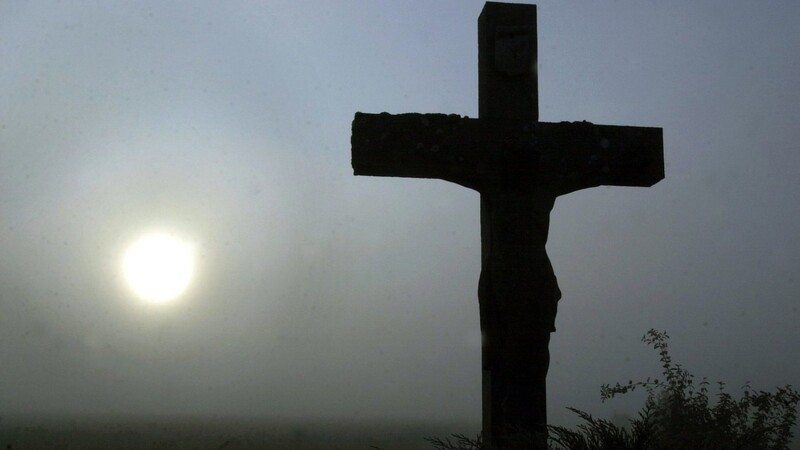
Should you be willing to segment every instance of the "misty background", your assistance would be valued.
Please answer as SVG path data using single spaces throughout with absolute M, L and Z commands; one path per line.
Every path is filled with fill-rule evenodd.
M 350 125 L 354 112 L 435 112 L 477 116 L 477 22 L 482 0 L 313 2 L 275 0 L 267 2 L 113 2 L 3 1 L 0 12 L 0 414 L 187 415 L 347 419 L 480 420 L 480 337 L 477 292 L 480 263 L 479 198 L 476 192 L 438 180 L 354 177 L 350 165 Z M 798 281 L 800 265 L 800 52 L 800 3 L 788 1 L 568 2 L 538 1 L 540 120 L 663 127 L 667 178 L 651 188 L 598 187 L 558 198 L 552 214 L 548 250 L 563 294 L 552 340 L 548 391 L 551 422 L 574 423 L 568 405 L 604 416 L 637 410 L 642 396 L 599 403 L 599 385 L 661 375 L 656 353 L 638 340 L 650 327 L 669 331 L 673 357 L 696 375 L 727 382 L 730 393 L 749 380 L 757 390 L 800 383 Z M 188 293 L 169 305 L 150 305 L 139 301 L 125 284 L 120 269 L 122 251 L 140 234 L 155 229 L 172 231 L 200 246 L 196 275 Z

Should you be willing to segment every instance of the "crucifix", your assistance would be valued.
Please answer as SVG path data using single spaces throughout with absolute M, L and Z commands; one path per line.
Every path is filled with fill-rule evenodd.
M 478 289 L 482 342 L 483 442 L 502 448 L 520 434 L 534 436 L 538 446 L 546 449 L 546 376 L 549 365 L 549 342 L 561 293 L 545 249 L 549 226 L 549 217 L 556 198 L 578 190 L 602 185 L 650 187 L 664 178 L 662 129 L 658 128 L 599 125 L 586 122 L 538 122 L 536 6 L 487 2 L 478 20 L 479 60 L 479 119 L 443 114 L 376 114 L 356 113 L 352 126 L 352 164 L 355 175 L 444 179 L 475 190 L 480 193 L 482 265 Z

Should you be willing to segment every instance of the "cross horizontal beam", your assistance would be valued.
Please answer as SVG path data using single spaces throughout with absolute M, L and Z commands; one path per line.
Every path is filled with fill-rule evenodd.
M 662 129 L 658 128 L 600 125 L 584 122 L 537 123 L 524 125 L 442 114 L 378 114 L 356 113 L 352 127 L 352 165 L 356 175 L 385 176 L 444 179 L 479 191 L 484 187 L 501 184 L 514 185 L 521 188 L 546 190 L 557 196 L 581 189 L 603 185 L 649 187 L 664 178 Z

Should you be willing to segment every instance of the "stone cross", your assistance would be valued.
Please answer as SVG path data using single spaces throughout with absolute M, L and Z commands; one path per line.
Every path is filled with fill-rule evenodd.
M 603 185 L 628 186 L 651 186 L 664 177 L 662 129 L 654 128 L 598 125 L 587 122 L 540 123 L 538 119 L 536 6 L 487 2 L 478 20 L 479 60 L 479 119 L 443 114 L 356 114 L 352 126 L 352 164 L 355 175 L 445 179 L 480 192 L 482 267 L 478 291 L 482 335 L 483 441 L 503 447 L 517 433 L 539 436 L 537 445 L 546 448 L 546 376 L 549 364 L 549 342 L 561 293 L 546 252 L 550 212 L 557 197 L 581 189 Z

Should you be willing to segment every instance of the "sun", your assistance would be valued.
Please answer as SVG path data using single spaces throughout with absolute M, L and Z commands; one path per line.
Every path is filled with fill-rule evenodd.
M 143 236 L 132 243 L 124 253 L 122 266 L 124 277 L 135 294 L 142 299 L 154 303 L 162 303 L 174 299 L 182 294 L 188 287 L 192 279 L 194 268 L 194 253 L 193 246 L 171 234 L 165 233 L 151 233 Z

